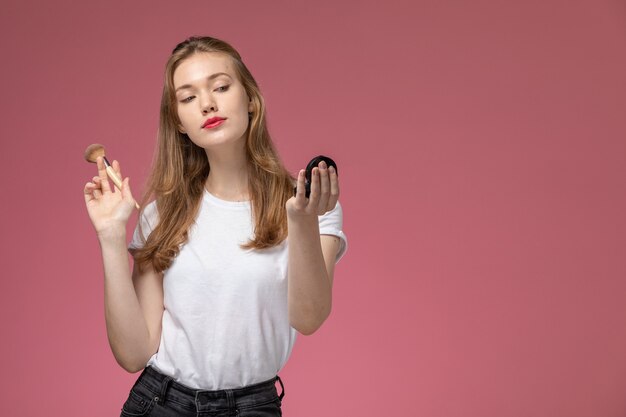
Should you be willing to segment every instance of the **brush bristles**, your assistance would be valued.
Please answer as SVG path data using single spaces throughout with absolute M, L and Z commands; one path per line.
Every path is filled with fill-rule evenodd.
M 85 160 L 89 162 L 96 163 L 97 161 L 97 157 L 99 156 L 104 157 L 105 155 L 105 150 L 103 145 L 99 144 L 90 144 L 86 149 L 84 155 Z

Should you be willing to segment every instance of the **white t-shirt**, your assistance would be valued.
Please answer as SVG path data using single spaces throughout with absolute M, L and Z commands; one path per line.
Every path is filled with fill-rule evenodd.
M 297 332 L 289 323 L 287 296 L 288 239 L 273 248 L 258 250 L 242 250 L 238 245 L 246 242 L 254 236 L 250 201 L 234 202 L 222 200 L 205 190 L 196 222 L 190 229 L 189 238 L 164 274 L 164 308 L 159 349 L 147 363 L 178 382 L 195 389 L 215 390 L 236 388 L 264 381 L 274 377 L 286 363 L 295 343 Z M 337 263 L 347 250 L 347 239 L 342 230 L 342 208 L 338 202 L 334 209 L 318 217 L 320 232 L 340 237 L 340 248 L 336 258 Z M 158 221 L 157 205 L 154 201 L 147 205 L 141 218 L 143 233 L 147 237 Z M 128 248 L 129 252 L 145 244 L 137 227 Z

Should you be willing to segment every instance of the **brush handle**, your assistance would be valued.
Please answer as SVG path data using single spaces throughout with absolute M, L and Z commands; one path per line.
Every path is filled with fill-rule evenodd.
M 112 180 L 117 188 L 121 191 L 122 185 L 122 181 L 119 177 L 115 171 L 111 166 L 107 164 L 106 169 L 107 172 L 109 176 Z M 136 201 L 135 202 L 135 206 L 139 211 L 140 207 Z

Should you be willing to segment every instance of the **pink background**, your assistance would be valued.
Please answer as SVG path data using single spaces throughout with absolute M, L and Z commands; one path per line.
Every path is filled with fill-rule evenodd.
M 238 49 L 259 83 L 267 101 L 271 133 L 288 168 L 296 173 L 314 154 L 330 154 L 339 164 L 344 223 L 350 249 L 336 268 L 333 313 L 317 334 L 299 337 L 290 361 L 280 374 L 287 390 L 282 409 L 286 416 L 430 416 L 435 417 L 626 416 L 626 5 L 618 0 L 542 1 L 271 2 L 267 1 L 197 2 L 135 1 L 97 2 L 4 0 L 0 12 L 2 143 L 0 162 L 3 199 L 1 309 L 2 343 L 1 416 L 118 416 L 137 374 L 127 374 L 115 361 L 107 342 L 103 305 L 103 272 L 99 246 L 85 208 L 81 189 L 97 170 L 81 158 L 89 143 L 105 143 L 110 158 L 120 160 L 136 196 L 142 189 L 154 148 L 164 65 L 172 47 L 190 35 L 211 35 L 229 41 Z

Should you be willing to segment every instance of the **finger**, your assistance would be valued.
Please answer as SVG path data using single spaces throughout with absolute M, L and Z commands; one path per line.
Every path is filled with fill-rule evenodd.
M 338 200 L 339 195 L 339 191 L 338 176 L 333 166 L 329 167 L 330 189 L 330 195 L 328 203 L 327 210 L 331 210 L 335 207 Z
M 101 181 L 100 177 L 97 176 L 93 178 L 94 188 L 94 196 L 96 199 L 100 199 L 98 198 L 102 197 L 102 192 Z
M 320 198 L 320 176 L 318 167 L 314 167 L 312 170 L 311 181 L 311 191 L 309 199 L 309 205 L 313 210 L 317 212 Z
M 98 188 L 98 186 L 92 182 L 88 182 L 85 187 L 85 192 L 93 193 L 94 190 Z
M 91 182 L 87 182 L 84 188 L 84 194 L 85 202 L 88 203 L 96 198 L 93 195 L 93 188 L 95 185 Z
M 122 174 L 120 165 L 118 161 L 116 160 L 115 160 L 112 162 L 112 166 L 114 170 L 118 175 L 120 178 L 124 178 Z
M 319 164 L 320 170 L 319 169 L 320 191 L 320 199 L 318 205 L 318 215 L 326 214 L 330 194 L 330 190 L 329 177 L 327 166 L 325 161 L 321 161 Z
M 122 182 L 122 188 L 121 190 L 123 199 L 128 199 L 134 201 L 129 184 L 129 177 L 126 177 Z
M 99 186 L 93 182 L 88 182 L 85 186 L 84 190 L 84 194 L 89 196 L 89 198 L 86 197 L 86 201 L 89 201 L 97 199 L 101 196 L 101 193 L 99 189 Z
M 305 193 L 305 170 L 300 170 L 298 174 L 296 190 L 296 205 L 298 208 L 302 208 L 306 206 L 306 201 L 307 201 Z
M 110 185 L 108 181 L 108 178 L 105 165 L 102 157 L 98 156 L 100 157 L 97 157 L 97 163 L 99 176 L 101 181 L 100 182 L 103 194 L 105 194 L 112 191 L 111 190 Z

